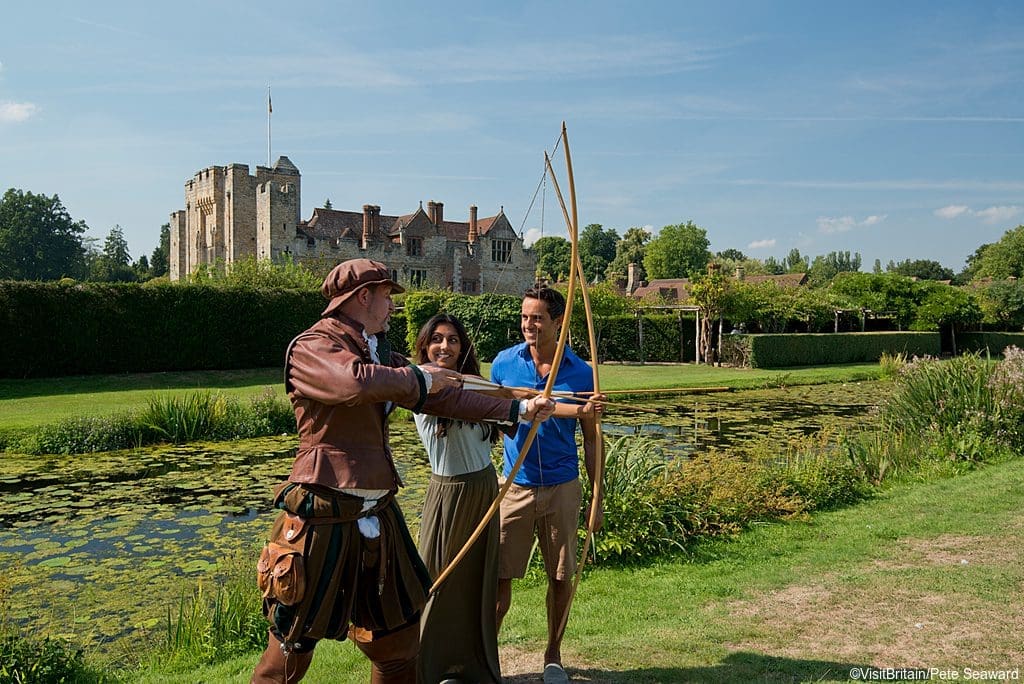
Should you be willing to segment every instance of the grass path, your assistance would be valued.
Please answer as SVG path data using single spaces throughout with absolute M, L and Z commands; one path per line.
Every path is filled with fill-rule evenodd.
M 595 569 L 588 574 L 580 588 L 562 652 L 574 681 L 602 683 L 665 682 L 848 682 L 851 667 L 934 667 L 958 671 L 963 681 L 965 669 L 1024 669 L 1024 478 L 1024 460 L 994 465 L 954 479 L 897 486 L 867 503 L 839 511 L 819 514 L 806 521 L 760 526 L 734 540 L 704 543 L 688 562 L 667 562 L 633 570 Z M 509 683 L 539 682 L 544 631 L 542 585 L 523 581 L 514 588 L 513 606 L 501 635 L 503 669 Z M 324 643 L 306 682 L 365 682 L 367 666 L 348 644 Z M 176 679 L 163 672 L 138 680 L 146 682 L 246 682 L 256 658 L 251 655 Z

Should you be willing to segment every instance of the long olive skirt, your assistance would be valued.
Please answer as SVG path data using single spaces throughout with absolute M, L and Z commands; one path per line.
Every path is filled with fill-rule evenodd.
M 496 515 L 456 569 L 428 602 L 421 620 L 421 640 L 417 680 L 423 684 L 435 684 L 450 676 L 469 682 L 500 684 L 501 679 L 497 645 L 496 613 L 497 563 L 499 537 L 499 522 Z M 420 553 L 431 575 L 437 577 L 464 545 L 497 495 L 498 487 L 494 468 L 489 466 L 483 470 L 460 476 L 432 475 L 426 495 L 419 538 Z

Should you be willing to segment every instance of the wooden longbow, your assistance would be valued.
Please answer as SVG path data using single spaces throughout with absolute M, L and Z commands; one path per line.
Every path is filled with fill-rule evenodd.
M 578 249 L 578 215 L 572 162 L 565 123 L 563 121 L 562 132 L 562 139 L 566 162 L 567 175 L 572 212 L 571 219 L 549 158 L 545 153 L 545 159 L 552 183 L 566 222 L 572 245 L 572 261 L 571 276 L 576 274 L 581 282 L 581 289 L 585 310 L 595 395 L 601 393 L 600 387 L 596 333 L 586 279 Z M 580 559 L 563 616 L 560 621 L 557 636 L 559 642 L 564 635 L 572 604 L 579 585 L 596 524 L 598 504 L 602 494 L 604 462 L 604 442 L 600 415 L 595 415 L 596 424 L 595 463 L 586 534 Z
M 430 594 L 434 594 L 469 552 L 471 548 L 489 524 L 518 473 L 535 438 L 541 422 L 534 418 L 517 458 L 497 496 L 470 537 L 452 560 L 437 577 L 430 589 Z M 569 288 L 563 320 L 555 353 L 544 389 L 541 395 L 549 400 L 551 395 L 563 357 L 569 330 L 574 298 L 577 273 L 574 268 L 570 273 Z M 578 240 L 574 239 L 571 242 L 571 260 L 579 261 Z M 565 128 L 563 122 L 563 136 Z

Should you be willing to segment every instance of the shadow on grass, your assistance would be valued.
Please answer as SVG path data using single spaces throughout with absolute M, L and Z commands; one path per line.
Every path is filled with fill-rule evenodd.
M 283 385 L 283 368 L 272 367 L 253 369 L 194 371 L 181 371 L 150 373 L 111 374 L 19 379 L 0 378 L 0 399 L 14 399 L 54 395 L 85 394 L 104 392 L 151 390 L 186 390 L 227 389 L 257 385 Z
M 567 668 L 571 681 L 595 684 L 672 684 L 689 682 L 700 683 L 745 684 L 751 682 L 788 682 L 850 681 L 850 671 L 855 668 L 869 668 L 867 664 L 787 658 L 748 652 L 736 652 L 730 654 L 717 664 L 701 667 L 657 668 L 642 668 L 619 671 Z M 520 674 L 502 679 L 505 684 L 533 684 L 544 680 L 541 672 Z

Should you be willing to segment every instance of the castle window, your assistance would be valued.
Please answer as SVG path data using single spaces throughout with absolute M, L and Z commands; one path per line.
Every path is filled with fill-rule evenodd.
M 427 271 L 422 269 L 410 269 L 410 282 L 413 287 L 421 287 L 426 282 L 427 276 Z
M 423 256 L 423 237 L 408 237 L 406 240 L 406 252 L 408 256 L 413 256 L 418 257 Z
M 314 248 L 315 246 L 315 238 L 311 237 L 307 237 L 307 247 L 310 248 Z
M 399 280 L 399 274 L 397 269 L 391 269 L 390 272 L 390 276 L 391 280 L 397 283 Z
M 511 261 L 512 245 L 512 240 L 491 239 L 492 255 L 492 262 L 506 263 Z
M 470 294 L 474 294 L 478 292 L 477 286 L 477 282 L 474 280 L 463 280 L 461 285 L 461 289 L 462 293 Z

